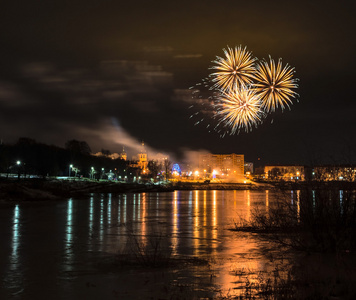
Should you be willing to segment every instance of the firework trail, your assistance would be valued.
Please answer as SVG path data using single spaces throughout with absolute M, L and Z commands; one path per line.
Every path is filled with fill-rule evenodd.
M 234 134 L 243 129 L 247 132 L 251 131 L 253 127 L 257 127 L 258 124 L 262 122 L 262 120 L 265 115 L 264 111 L 261 108 L 261 103 L 260 99 L 256 93 L 256 90 L 252 89 L 248 86 L 242 85 L 238 86 L 235 84 L 234 88 L 226 91 L 222 91 L 217 104 L 217 112 L 216 117 L 220 119 L 218 126 L 221 122 L 227 127 L 231 128 L 230 134 Z
M 282 59 L 279 59 L 277 65 L 274 60 L 270 57 L 269 63 L 264 60 L 258 63 L 256 73 L 254 77 L 256 81 L 254 84 L 254 88 L 261 99 L 263 108 L 267 113 L 275 111 L 279 106 L 283 111 L 286 107 L 290 108 L 290 104 L 292 104 L 292 98 L 295 98 L 298 94 L 293 89 L 298 87 L 297 83 L 298 79 L 293 78 L 295 71 L 287 63 L 283 68 L 282 63 Z
M 214 84 L 212 87 L 212 89 L 218 88 L 224 91 L 232 87 L 237 84 L 238 86 L 242 85 L 246 85 L 251 83 L 255 72 L 255 64 L 256 58 L 252 58 L 252 53 L 248 51 L 240 45 L 239 47 L 223 49 L 226 58 L 218 57 L 217 55 L 216 60 L 213 61 L 216 65 L 210 68 L 217 71 L 210 75 Z

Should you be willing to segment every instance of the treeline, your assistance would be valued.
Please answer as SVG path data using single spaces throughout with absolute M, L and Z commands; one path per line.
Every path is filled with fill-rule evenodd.
M 64 176 L 91 177 L 94 179 L 98 179 L 107 177 L 107 173 L 111 170 L 114 177 L 123 176 L 131 177 L 136 176 L 139 170 L 130 167 L 130 162 L 120 159 L 112 159 L 104 156 L 98 157 L 90 155 L 91 151 L 89 146 L 86 142 L 74 140 L 68 141 L 64 148 L 56 146 L 39 143 L 32 139 L 28 138 L 20 138 L 14 145 L 0 144 L 0 173 L 4 174 L 21 174 L 21 176 L 36 175 L 44 178 L 50 176 Z

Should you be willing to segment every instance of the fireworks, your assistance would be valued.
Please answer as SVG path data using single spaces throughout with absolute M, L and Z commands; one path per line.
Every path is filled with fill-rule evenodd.
M 264 113 L 261 109 L 261 103 L 260 99 L 257 95 L 255 90 L 243 85 L 238 86 L 235 84 L 234 88 L 227 91 L 223 91 L 220 96 L 219 99 L 217 115 L 220 119 L 219 125 L 221 121 L 226 126 L 231 127 L 231 135 L 243 129 L 247 132 L 251 131 L 253 126 L 257 127 L 257 126 L 262 120 Z
M 266 112 L 274 112 L 280 106 L 282 110 L 286 107 L 290 108 L 290 104 L 292 104 L 291 98 L 295 98 L 298 94 L 293 89 L 299 87 L 296 83 L 297 79 L 293 79 L 294 72 L 294 68 L 291 68 L 288 64 L 283 67 L 282 64 L 282 59 L 279 59 L 277 65 L 271 57 L 269 63 L 266 61 L 259 62 L 257 66 L 257 71 L 255 76 L 256 82 L 254 87 L 262 102 L 262 106 Z
M 207 116 L 212 115 L 211 120 L 218 120 L 218 123 L 213 128 L 223 136 L 227 133 L 233 134 L 238 133 L 242 130 L 248 132 L 258 125 L 267 114 L 275 112 L 279 108 L 283 111 L 287 106 L 289 109 L 293 101 L 291 101 L 299 95 L 294 91 L 298 86 L 298 79 L 294 78 L 294 69 L 287 64 L 283 67 L 281 58 L 277 63 L 270 57 L 269 62 L 265 60 L 259 61 L 255 58 L 251 56 L 253 54 L 240 46 L 239 47 L 223 49 L 226 58 L 218 57 L 213 61 L 216 65 L 210 68 L 216 71 L 210 75 L 209 80 L 203 80 L 203 83 L 197 84 L 194 91 L 195 97 L 199 96 L 198 103 L 205 99 L 209 101 L 202 101 L 205 105 L 203 110 L 191 116 L 204 115 L 194 124 L 198 124 L 205 120 Z M 206 89 L 203 95 L 203 87 Z M 206 128 L 211 128 L 209 124 Z M 222 130 L 226 133 L 221 134 Z M 223 130 L 220 125 L 223 125 Z
M 212 88 L 216 88 L 220 89 L 224 91 L 232 87 L 237 84 L 238 86 L 250 84 L 252 82 L 253 76 L 256 70 L 254 65 L 256 58 L 252 58 L 252 53 L 247 51 L 246 48 L 239 47 L 235 47 L 235 49 L 227 47 L 227 50 L 223 49 L 225 54 L 226 58 L 222 58 L 217 56 L 217 60 L 212 61 L 218 65 L 212 67 L 210 68 L 218 71 L 211 74 L 213 84 Z

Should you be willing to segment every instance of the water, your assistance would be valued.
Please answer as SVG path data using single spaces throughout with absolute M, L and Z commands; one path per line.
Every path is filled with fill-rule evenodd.
M 115 195 L 107 194 L 93 194 L 87 200 L 71 198 L 65 201 L 51 202 L 39 202 L 8 204 L 0 208 L 0 234 L 2 240 L 0 254 L 2 284 L 0 298 L 29 299 L 37 298 L 66 299 L 95 299 L 99 297 L 109 299 L 136 299 L 179 298 L 179 293 L 188 298 L 196 298 L 238 293 L 237 287 L 247 279 L 253 281 L 260 272 L 267 272 L 275 268 L 275 262 L 267 255 L 268 243 L 249 233 L 238 233 L 229 230 L 240 217 L 249 220 L 255 208 L 267 210 L 277 195 L 269 191 L 176 191 L 171 193 L 139 193 Z M 172 252 L 172 257 L 199 258 L 206 260 L 209 264 L 189 264 L 183 268 L 176 267 L 153 270 L 136 266 L 121 268 L 117 268 L 111 263 L 118 253 L 122 253 L 133 236 L 136 242 L 144 246 L 160 237 Z

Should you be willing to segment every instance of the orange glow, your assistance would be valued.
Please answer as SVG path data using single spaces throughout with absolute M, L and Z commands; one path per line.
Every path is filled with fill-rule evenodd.
M 178 197 L 178 191 L 176 191 L 174 192 L 173 209 L 173 223 L 172 242 L 172 254 L 175 255 L 177 254 L 178 238 L 178 205 L 177 201 Z
M 194 211 L 195 219 L 193 232 L 194 242 L 194 255 L 198 255 L 199 236 L 199 197 L 198 191 L 196 189 L 195 194 L 195 213 Z

